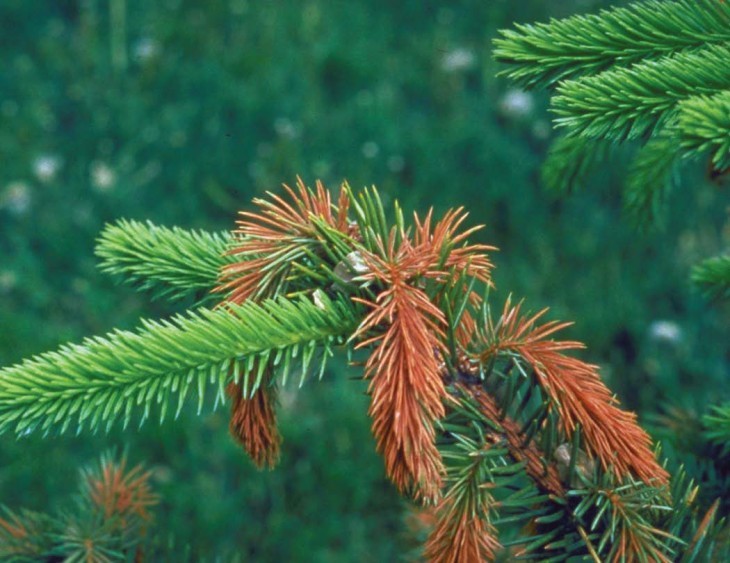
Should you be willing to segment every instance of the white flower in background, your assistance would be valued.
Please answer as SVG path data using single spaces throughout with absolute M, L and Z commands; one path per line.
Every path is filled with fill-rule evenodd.
M 0 195 L 0 209 L 4 208 L 16 215 L 24 215 L 29 209 L 31 201 L 31 193 L 30 186 L 24 182 L 17 181 L 9 183 Z
M 650 324 L 648 332 L 651 339 L 658 342 L 663 342 L 671 344 L 677 344 L 683 339 L 683 333 L 681 328 L 675 321 L 661 320 L 657 320 Z
M 147 37 L 141 37 L 135 44 L 132 51 L 134 57 L 142 62 L 146 62 L 156 56 L 160 52 L 159 44 L 154 39 Z
M 283 117 L 279 117 L 274 122 L 274 129 L 276 133 L 283 138 L 292 139 L 299 137 L 299 129 L 290 119 Z
M 102 192 L 109 191 L 114 185 L 116 181 L 116 176 L 114 172 L 105 162 L 96 161 L 91 164 L 91 180 L 93 185 L 97 190 Z
M 476 62 L 476 57 L 473 51 L 465 48 L 456 48 L 444 54 L 441 60 L 441 69 L 447 72 L 457 72 L 467 70 L 473 67 Z
M 370 141 L 366 141 L 363 145 L 361 150 L 364 157 L 370 159 L 374 158 L 378 155 L 379 151 L 379 147 L 376 142 Z
M 325 159 L 321 159 L 314 162 L 312 166 L 312 170 L 316 178 L 321 178 L 326 177 L 330 174 L 332 167 L 331 163 Z
M 17 283 L 17 276 L 15 272 L 10 270 L 2 270 L 0 273 L 0 293 L 7 293 L 15 287 Z
M 534 104 L 533 96 L 525 91 L 514 89 L 510 89 L 504 94 L 499 103 L 500 111 L 506 116 L 512 118 L 521 118 L 530 114 L 533 108 Z
M 56 176 L 61 167 L 62 162 L 58 156 L 50 154 L 46 154 L 38 157 L 34 160 L 32 165 L 34 174 L 41 182 L 48 183 L 55 179 Z

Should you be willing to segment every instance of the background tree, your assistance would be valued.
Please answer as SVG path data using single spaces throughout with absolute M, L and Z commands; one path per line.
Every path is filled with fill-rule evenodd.
M 5 561 L 19 562 L 58 561 L 76 562 L 139 561 L 146 559 L 143 547 L 152 517 L 149 510 L 159 502 L 149 484 L 150 472 L 140 465 L 128 469 L 126 455 L 119 458 L 107 453 L 102 455 L 98 463 L 81 472 L 81 488 L 73 502 L 55 514 L 39 513 L 27 510 L 13 511 L 4 506 L 0 524 L 0 557 Z
M 709 177 L 720 182 L 730 169 L 730 37 L 730 6 L 721 0 L 679 1 L 654 0 L 606 10 L 594 15 L 576 16 L 544 24 L 526 25 L 502 32 L 502 37 L 495 40 L 495 58 L 512 66 L 503 74 L 527 88 L 546 87 L 556 89 L 550 101 L 556 125 L 565 135 L 555 142 L 543 169 L 543 180 L 553 190 L 566 191 L 589 182 L 592 161 L 605 159 L 607 153 L 626 141 L 637 141 L 638 147 L 624 190 L 625 206 L 638 222 L 644 224 L 655 219 L 677 177 L 676 168 L 683 161 L 705 159 Z M 730 291 L 730 257 L 723 255 L 705 261 L 694 269 L 693 279 L 712 295 L 728 295 Z

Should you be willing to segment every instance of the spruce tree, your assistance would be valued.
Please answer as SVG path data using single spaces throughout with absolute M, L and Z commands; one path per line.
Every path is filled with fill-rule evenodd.
M 551 103 L 555 126 L 564 133 L 553 144 L 543 168 L 543 180 L 548 187 L 563 193 L 588 183 L 594 166 L 625 145 L 635 154 L 623 192 L 625 206 L 631 217 L 642 227 L 659 221 L 670 189 L 679 182 L 679 166 L 688 161 L 705 161 L 708 179 L 721 184 L 730 170 L 730 7 L 723 0 L 673 1 L 651 0 L 583 16 L 577 16 L 504 30 L 495 42 L 495 58 L 510 65 L 503 74 L 526 88 L 548 88 L 552 94 Z M 675 446 L 680 457 L 689 464 L 692 475 L 702 481 L 706 496 L 716 495 L 723 499 L 718 512 L 727 515 L 730 490 L 730 433 L 730 405 L 710 407 L 701 418 L 676 409 L 659 418 L 658 432 Z M 704 260 L 693 268 L 691 280 L 711 298 L 730 297 L 730 255 L 724 254 Z M 693 436 L 683 440 L 677 435 L 689 433 Z
M 344 352 L 368 383 L 372 431 L 387 475 L 401 494 L 413 500 L 426 527 L 425 554 L 430 561 L 489 562 L 498 558 L 561 561 L 583 558 L 592 561 L 702 561 L 729 556 L 717 503 L 702 507 L 696 486 L 681 469 L 670 476 L 649 436 L 603 384 L 596 367 L 572 355 L 582 344 L 556 337 L 569 323 L 545 319 L 546 309 L 533 314 L 508 296 L 495 308 L 490 246 L 469 241 L 479 227 L 466 227 L 467 215 L 461 207 L 436 220 L 432 212 L 407 220 L 397 203 L 389 214 L 374 188 L 355 192 L 344 184 L 334 198 L 320 182 L 312 190 L 299 181 L 296 188 L 255 201 L 256 209 L 242 212 L 237 230 L 227 234 L 192 232 L 129 221 L 110 226 L 100 236 L 97 252 L 106 271 L 174 300 L 191 295 L 199 303 L 191 310 L 167 320 L 144 320 L 136 331 L 116 331 L 34 357 L 0 371 L 0 430 L 15 433 L 107 430 L 115 424 L 174 419 L 188 400 L 197 400 L 202 411 L 206 395 L 231 404 L 230 431 L 258 467 L 275 467 L 282 444 L 277 425 L 277 389 L 296 377 L 299 386 L 324 376 L 329 357 Z
M 649 0 L 588 15 L 581 15 L 504 30 L 495 42 L 495 59 L 510 65 L 503 74 L 526 88 L 550 88 L 555 126 L 564 133 L 553 145 L 543 168 L 543 180 L 548 187 L 563 192 L 588 183 L 593 165 L 626 144 L 634 155 L 623 193 L 626 210 L 639 225 L 645 226 L 659 219 L 668 193 L 677 182 L 679 168 L 687 161 L 704 161 L 710 181 L 723 182 L 730 170 L 730 6 L 725 0 Z M 710 297 L 730 296 L 730 257 L 726 254 L 706 259 L 695 267 L 691 277 Z

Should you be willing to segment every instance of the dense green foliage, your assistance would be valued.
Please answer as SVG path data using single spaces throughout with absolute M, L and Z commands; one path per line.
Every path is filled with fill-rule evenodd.
M 572 13 L 578 6 L 533 1 L 513 5 L 467 1 L 440 8 L 436 3 L 368 3 L 289 2 L 255 8 L 247 2 L 183 2 L 138 4 L 91 2 L 2 3 L 3 59 L 0 142 L 4 165 L 0 173 L 0 364 L 4 366 L 72 339 L 136 324 L 138 318 L 168 315 L 171 309 L 148 306 L 130 290 L 114 289 L 95 269 L 94 240 L 104 223 L 123 217 L 195 229 L 226 230 L 249 199 L 299 174 L 336 183 L 345 176 L 355 186 L 373 183 L 411 207 L 466 202 L 475 219 L 488 225 L 485 239 L 500 246 L 496 284 L 529 297 L 529 303 L 553 305 L 557 317 L 577 319 L 580 337 L 588 341 L 591 359 L 610 365 L 609 382 L 626 403 L 646 414 L 678 405 L 697 418 L 708 398 L 727 393 L 727 310 L 711 308 L 685 285 L 688 266 L 726 246 L 716 226 L 725 218 L 719 190 L 676 191 L 665 232 L 640 237 L 620 222 L 620 204 L 613 188 L 621 175 L 608 168 L 592 168 L 586 180 L 600 189 L 557 204 L 542 193 L 536 175 L 550 136 L 549 118 L 540 97 L 526 96 L 495 78 L 490 41 L 498 27 Z M 292 385 L 282 389 L 284 447 L 282 464 L 276 473 L 258 474 L 225 434 L 226 416 L 216 413 L 198 421 L 192 408 L 161 428 L 149 423 L 138 433 L 47 441 L 36 437 L 0 442 L 0 499 L 9 506 L 43 511 L 65 496 L 77 467 L 110 443 L 128 443 L 136 459 L 147 459 L 165 504 L 157 510 L 157 528 L 190 540 L 195 553 L 240 551 L 258 560 L 377 561 L 393 559 L 403 535 L 399 501 L 386 483 L 367 428 L 362 397 L 353 394 L 338 365 L 304 396 Z M 687 150 L 709 150 L 701 128 L 687 133 Z M 710 112 L 706 112 L 708 127 L 727 127 Z M 202 296 L 182 296 L 184 306 Z M 316 530 L 301 523 L 317 520 Z
M 563 19 L 505 30 L 495 41 L 495 57 L 511 66 L 502 73 L 527 87 L 546 86 L 555 89 L 551 101 L 555 125 L 567 136 L 557 142 L 546 162 L 543 177 L 549 187 L 563 190 L 588 183 L 589 162 L 599 153 L 604 155 L 624 141 L 635 141 L 640 145 L 625 186 L 625 202 L 628 210 L 644 226 L 656 219 L 669 188 L 677 183 L 676 168 L 685 160 L 707 160 L 710 179 L 719 179 L 727 173 L 730 144 L 728 93 L 730 89 L 729 51 L 730 7 L 720 0 L 667 0 L 637 2 L 586 16 L 578 15 Z

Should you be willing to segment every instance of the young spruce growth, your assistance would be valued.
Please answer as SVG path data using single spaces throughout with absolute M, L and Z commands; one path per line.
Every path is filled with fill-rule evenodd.
M 368 382 L 373 433 L 388 476 L 400 492 L 418 502 L 433 525 L 424 546 L 429 561 L 474 563 L 504 557 L 561 562 L 577 556 L 593 561 L 703 561 L 719 553 L 716 505 L 703 515 L 696 504 L 697 488 L 680 472 L 671 479 L 655 456 L 649 436 L 638 426 L 634 415 L 623 410 L 601 380 L 596 367 L 568 354 L 583 345 L 554 338 L 568 324 L 543 320 L 544 311 L 531 315 L 509 299 L 496 313 L 488 303 L 492 266 L 488 254 L 494 248 L 468 241 L 478 227 L 464 228 L 466 212 L 456 208 L 437 220 L 431 212 L 408 221 L 396 203 L 391 223 L 375 188 L 356 193 L 344 184 L 334 199 L 320 182 L 313 191 L 299 181 L 296 189 L 254 201 L 258 209 L 242 213 L 236 232 L 217 236 L 125 221 L 105 229 L 98 246 L 103 269 L 174 298 L 208 289 L 195 310 L 166 321 L 146 320 L 138 331 L 117 331 L 41 355 L 0 371 L 0 429 L 20 433 L 109 428 L 113 423 L 177 416 L 189 395 L 197 395 L 201 408 L 207 391 L 232 404 L 230 430 L 258 466 L 275 466 L 282 445 L 276 422 L 276 389 L 295 373 L 302 385 L 311 373 L 322 378 L 328 358 L 340 350 L 365 357 L 362 375 Z

